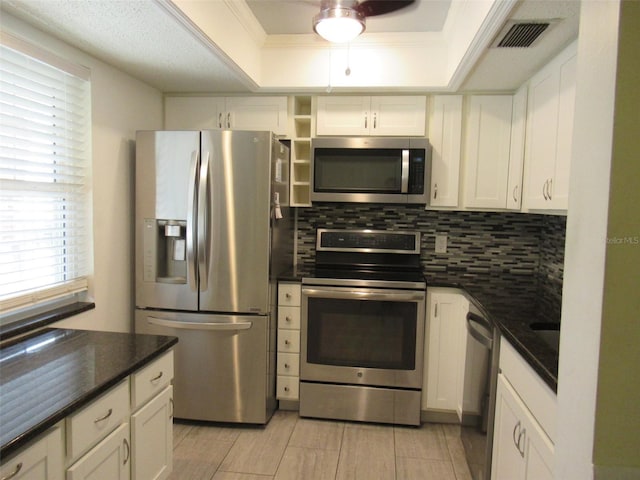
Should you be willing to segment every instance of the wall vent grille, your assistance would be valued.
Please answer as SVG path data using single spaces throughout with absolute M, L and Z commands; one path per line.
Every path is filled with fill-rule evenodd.
M 491 46 L 495 48 L 528 48 L 534 45 L 543 33 L 547 30 L 551 23 L 547 21 L 521 21 L 516 23 L 512 22 L 508 23 Z

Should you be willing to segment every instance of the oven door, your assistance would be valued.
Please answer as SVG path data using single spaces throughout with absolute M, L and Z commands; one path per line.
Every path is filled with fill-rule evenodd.
M 300 376 L 302 381 L 325 382 L 344 384 L 395 387 L 421 389 L 422 380 L 425 304 L 425 292 L 421 290 L 403 290 L 348 287 L 303 286 L 302 291 Z

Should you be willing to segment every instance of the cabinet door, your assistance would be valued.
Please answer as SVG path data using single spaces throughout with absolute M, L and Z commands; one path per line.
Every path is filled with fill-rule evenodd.
M 424 369 L 425 375 L 423 382 L 423 408 L 430 409 L 457 411 L 461 404 L 461 385 L 464 365 L 464 349 L 466 336 L 465 323 L 465 316 L 468 309 L 468 303 L 461 294 L 450 293 L 428 293 L 428 309 L 427 334 L 425 338 L 425 357 L 427 364 Z
M 465 139 L 465 206 L 474 208 L 506 208 L 507 200 L 507 188 L 509 169 L 511 133 L 512 97 L 504 95 L 471 96 L 469 100 Z
M 167 130 L 202 130 L 222 128 L 221 122 L 224 116 L 225 108 L 225 102 L 223 97 L 208 97 L 166 97 L 164 101 L 165 116 L 164 119 L 164 128 Z
M 371 98 L 371 105 L 370 134 L 382 136 L 425 136 L 426 109 L 426 96 L 375 96 Z
M 525 478 L 525 442 L 526 428 L 523 424 L 522 419 L 524 412 L 515 393 L 510 387 L 504 376 L 500 374 L 498 378 L 494 430 L 491 476 L 492 480 L 519 480 Z
M 102 441 L 95 447 L 82 457 L 67 470 L 67 480 L 85 480 L 94 479 L 127 480 L 130 478 L 130 470 L 131 448 L 129 442 L 129 423 L 124 423 Z
M 461 146 L 462 116 L 462 96 L 457 95 L 449 96 L 433 96 L 428 135 L 432 148 L 432 165 L 430 206 L 437 207 L 456 207 L 458 203 L 459 177 Z
M 131 417 L 132 475 L 135 480 L 159 480 L 167 478 L 172 470 L 173 431 L 172 412 L 172 387 L 168 386 L 160 393 Z
M 525 138 L 526 124 L 527 100 L 527 88 L 525 84 L 513 97 L 511 133 L 510 142 L 509 166 L 506 207 L 511 210 L 520 210 L 522 203 L 522 191 L 524 159 Z
M 271 131 L 279 135 L 287 135 L 288 131 L 287 112 L 287 97 L 283 96 L 272 96 L 268 97 L 226 97 L 227 120 L 227 124 L 226 128 L 241 130 L 262 130 Z
M 576 59 L 575 46 L 571 45 L 530 80 L 528 96 L 528 113 L 525 155 L 525 207 L 529 209 L 567 209 L 568 182 L 573 126 L 573 115 L 575 92 L 575 63 Z
M 62 430 L 57 427 L 11 458 L 2 458 L 3 465 L 0 468 L 0 478 L 4 479 L 23 480 L 60 480 L 64 477 L 63 456 L 63 447 Z
M 371 123 L 370 112 L 370 97 L 350 96 L 319 96 L 317 99 L 316 131 L 318 136 L 327 135 L 338 135 L 342 136 L 355 135 L 368 135 Z
M 558 128 L 554 172 L 553 179 L 549 189 L 551 208 L 566 210 L 568 206 L 569 178 L 572 147 L 574 118 L 576 78 L 577 56 L 572 55 L 563 62 L 560 67 L 559 80 L 560 84 L 558 114 Z

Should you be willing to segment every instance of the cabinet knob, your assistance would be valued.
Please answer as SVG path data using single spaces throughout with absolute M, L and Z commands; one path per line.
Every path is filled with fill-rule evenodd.
M 285 345 L 289 345 L 290 344 L 289 340 L 285 340 L 284 343 Z
M 288 316 L 286 318 L 285 316 L 285 321 L 287 322 L 291 322 L 292 318 Z
M 284 387 L 284 391 L 287 392 L 289 392 L 289 387 Z
M 289 369 L 290 368 L 289 364 L 286 364 L 285 362 L 284 367 L 285 369 Z
M 292 296 L 290 293 L 286 293 L 285 296 L 285 298 L 289 300 L 290 298 L 291 300 Z

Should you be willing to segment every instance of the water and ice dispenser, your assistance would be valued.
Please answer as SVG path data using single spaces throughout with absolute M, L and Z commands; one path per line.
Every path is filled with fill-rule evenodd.
M 182 284 L 187 284 L 187 279 L 186 225 L 186 221 L 176 220 L 145 219 L 144 238 L 144 282 L 151 282 Z

